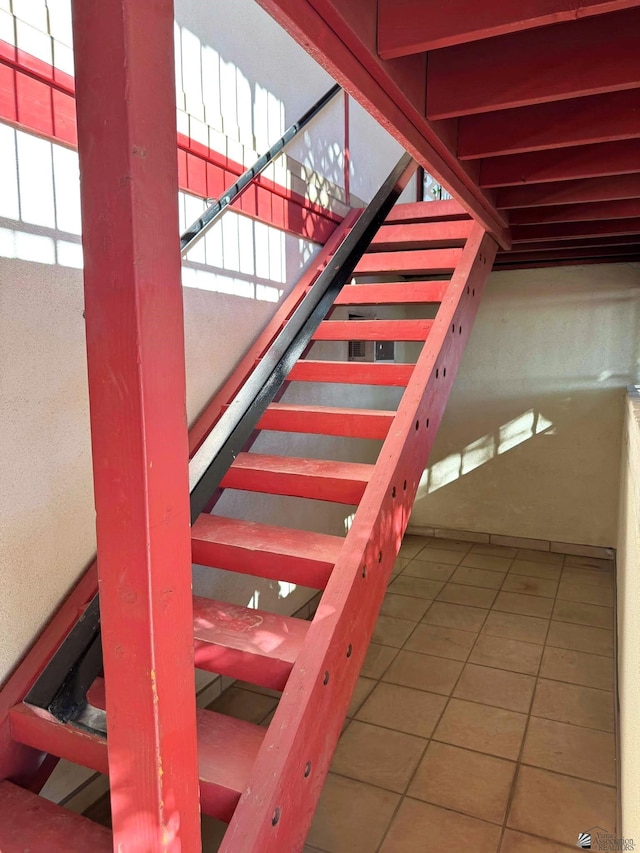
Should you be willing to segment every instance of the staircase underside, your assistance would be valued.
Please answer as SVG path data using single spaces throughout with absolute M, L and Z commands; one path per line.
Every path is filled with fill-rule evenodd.
M 371 463 L 267 455 L 246 449 L 237 456 L 221 483 L 223 490 L 326 501 L 357 509 L 345 537 L 280 526 L 204 512 L 192 526 L 192 558 L 197 565 L 323 590 L 320 605 L 312 622 L 199 596 L 193 597 L 193 631 L 196 667 L 277 691 L 281 699 L 268 728 L 204 709 L 197 712 L 200 799 L 203 812 L 230 823 L 222 848 L 224 852 L 301 850 L 408 520 L 415 494 L 467 341 L 497 244 L 452 201 L 445 205 L 396 205 L 336 301 L 335 311 L 374 305 L 384 318 L 393 307 L 394 319 L 346 320 L 328 316 L 317 328 L 314 341 L 385 340 L 415 342 L 421 349 L 416 361 L 393 363 L 317 359 L 312 348 L 292 369 L 287 381 L 307 391 L 309 403 L 272 402 L 260 420 L 258 431 L 374 439 L 380 452 Z M 17 815 L 28 816 L 33 837 L 19 834 L 22 818 L 0 819 L 0 847 L 4 853 L 20 850 L 67 850 L 65 836 L 72 831 L 81 849 L 110 849 L 110 833 L 36 796 L 45 778 L 37 770 L 43 755 L 49 754 L 106 774 L 110 772 L 106 737 L 99 731 L 58 720 L 51 713 L 23 701 L 33 683 L 97 588 L 94 564 L 0 694 L 0 777 L 11 780 L 0 784 L 0 802 Z M 293 305 L 299 302 L 353 225 L 355 214 L 338 231 L 192 430 L 192 452 L 197 449 L 247 378 Z M 312 403 L 317 382 L 404 388 L 397 410 L 334 407 Z M 108 684 L 99 676 L 86 696 L 94 715 L 108 710 Z M 395 277 L 384 284 L 359 284 L 359 276 Z
M 257 0 L 337 80 L 494 236 L 500 246 L 494 269 L 512 269 L 587 263 L 640 261 L 640 55 L 637 50 L 640 10 L 637 0 L 587 0 L 578 4 L 564 0 L 533 0 L 524 4 L 495 0 L 484 3 L 468 0 L 447 4 L 431 0 Z

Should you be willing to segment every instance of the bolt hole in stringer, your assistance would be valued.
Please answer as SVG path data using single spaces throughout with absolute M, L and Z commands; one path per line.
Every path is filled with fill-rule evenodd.
M 392 491 L 392 498 L 395 498 L 396 496 L 396 488 L 397 487 L 393 486 Z
M 362 577 L 363 579 L 366 578 L 367 571 L 366 566 L 363 566 L 362 569 Z
M 278 823 L 280 818 L 281 812 L 280 808 L 276 807 L 273 814 L 272 819 L 272 826 L 274 826 L 275 827 Z
M 308 761 L 305 766 L 304 773 L 304 777 L 307 778 L 310 776 L 312 765 L 311 761 Z
M 427 418 L 425 424 L 425 426 L 428 430 L 430 422 L 429 419 L 430 418 Z
M 346 654 L 346 657 L 349 658 L 351 657 L 353 649 L 352 646 L 351 642 L 348 646 Z
M 329 681 L 330 676 L 329 671 L 325 671 L 323 679 L 323 685 L 327 686 L 326 685 L 330 682 Z

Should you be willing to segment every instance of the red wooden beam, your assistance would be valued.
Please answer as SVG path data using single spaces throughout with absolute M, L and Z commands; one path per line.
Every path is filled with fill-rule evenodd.
M 0 849 L 5 853 L 23 853 L 27 851 L 34 853 L 85 853 L 90 850 L 94 853 L 110 853 L 113 849 L 111 832 L 104 827 L 84 817 L 4 780 L 0 785 Z
M 585 238 L 589 237 L 602 238 L 606 236 L 612 236 L 640 234 L 640 218 L 632 219 L 619 219 L 608 221 L 597 221 L 525 225 L 518 225 L 513 227 L 513 236 L 514 246 L 519 243 L 532 242 L 553 241 L 561 239 Z
M 614 141 L 640 137 L 640 94 L 637 89 L 623 91 L 530 106 L 464 117 L 459 121 L 458 156 L 462 159 L 471 159 Z
M 480 180 L 481 185 L 488 187 L 521 186 L 531 184 L 628 174 L 640 172 L 640 140 L 635 139 L 626 141 L 592 145 L 520 155 L 492 158 L 482 161 Z
M 259 4 L 281 24 L 333 78 L 396 138 L 405 149 L 457 198 L 467 211 L 493 234 L 501 246 L 508 248 L 509 238 L 506 220 L 497 212 L 490 199 L 477 186 L 477 175 L 472 167 L 460 163 L 454 153 L 456 125 L 434 125 L 425 118 L 424 112 L 426 77 L 424 59 L 419 56 L 387 63 L 377 55 L 376 40 L 377 15 L 376 4 L 368 0 L 340 3 L 335 0 L 258 0 Z
M 532 252 L 526 251 L 505 253 L 496 257 L 496 264 L 507 265 L 531 261 L 536 263 L 548 260 L 578 260 L 599 259 L 604 263 L 610 258 L 621 258 L 640 255 L 640 240 L 634 245 L 623 247 L 619 246 L 564 249 L 554 249 L 547 252 Z
M 527 243 L 526 250 L 528 253 L 539 252 L 547 252 L 554 249 L 573 249 L 596 248 L 606 248 L 614 246 L 625 247 L 629 245 L 637 245 L 639 241 L 638 235 L 622 235 L 606 236 L 601 237 L 581 238 L 576 238 L 572 237 L 544 242 L 545 241 Z M 504 259 L 510 256 L 512 252 L 501 252 L 495 257 Z M 516 250 L 522 250 L 523 246 L 519 246 Z
M 429 53 L 427 115 L 432 120 L 504 109 L 637 87 L 640 83 L 640 54 L 637 37 L 640 26 L 640 9 L 631 9 L 608 15 L 568 22 L 550 27 L 502 36 L 491 40 L 490 44 L 478 41 Z
M 448 295 L 435 322 L 434 330 L 422 351 L 371 480 L 352 525 L 260 751 L 250 779 L 219 850 L 223 853 L 279 853 L 301 849 L 320 793 L 386 588 L 412 505 L 459 364 L 472 327 L 481 294 L 493 261 L 496 245 L 478 226 L 467 244 L 462 262 L 454 275 Z
M 501 0 L 485 0 L 481 4 L 474 0 L 461 0 L 444 6 L 440 0 L 378 0 L 378 48 L 380 56 L 386 59 L 432 50 L 556 23 L 633 7 L 639 5 L 638 0 L 591 0 L 577 4 L 575 0 L 523 0 L 515 4 Z
M 107 694 L 108 755 L 115 850 L 201 850 L 200 833 L 193 651 L 183 313 L 178 242 L 176 131 L 172 0 L 120 0 L 116 3 L 89 4 L 74 0 L 73 12 L 83 236 L 87 352 L 103 652 Z
M 555 183 L 537 184 L 520 187 L 510 187 L 502 189 L 495 195 L 499 206 L 507 209 L 521 207 L 543 206 L 558 204 L 576 204 L 592 202 L 609 201 L 640 197 L 640 173 L 630 175 L 595 178 L 590 180 L 564 181 Z
M 520 225 L 542 223 L 564 223 L 594 220 L 599 221 L 603 220 L 626 219 L 640 217 L 640 199 L 635 198 L 601 202 L 525 208 L 512 210 L 511 215 L 513 225 Z
M 532 269 L 569 266 L 581 266 L 608 263 L 606 264 L 621 263 L 636 263 L 640 261 L 640 254 L 636 255 L 613 256 L 604 260 L 599 258 L 583 259 L 578 260 L 574 259 L 534 260 L 524 261 L 511 265 L 500 264 L 494 263 L 493 271 L 511 271 L 525 269 Z

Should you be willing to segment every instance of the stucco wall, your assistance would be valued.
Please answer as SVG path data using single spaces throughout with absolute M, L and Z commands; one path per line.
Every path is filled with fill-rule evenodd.
M 621 764 L 620 768 L 622 825 L 619 834 L 625 838 L 634 838 L 637 844 L 640 837 L 640 683 L 639 672 L 640 650 L 640 626 L 637 621 L 640 610 L 640 453 L 640 396 L 637 389 L 632 389 L 625 402 L 621 476 L 620 510 L 617 561 L 617 629 L 618 651 L 618 689 L 620 714 L 619 745 Z
M 640 349 L 640 267 L 620 264 L 503 272 L 491 274 L 432 455 L 430 467 L 423 477 L 410 523 L 572 543 L 616 547 L 620 443 L 622 432 L 624 388 L 638 376 Z
M 69 149 L 0 123 L 0 452 L 0 684 L 93 556 L 95 542 L 83 321 L 82 263 L 77 154 Z M 208 133 L 207 140 L 239 162 L 251 161 L 332 84 L 331 79 L 251 0 L 219 0 L 206 6 L 194 0 L 176 2 L 176 81 L 179 130 L 196 138 Z M 188 418 L 191 423 L 249 346 L 318 249 L 313 244 L 229 211 L 185 260 L 183 271 L 185 313 Z M 337 209 L 344 179 L 344 104 L 340 99 L 311 125 L 289 155 L 289 173 L 282 164 L 268 176 Z M 68 3 L 31 0 L 0 11 L 4 35 L 44 61 L 73 72 Z M 351 178 L 360 199 L 371 197 L 400 154 L 397 144 L 353 103 Z M 343 533 L 350 509 L 302 501 L 248 498 L 237 493 L 226 495 L 218 511 Z M 243 604 L 256 603 L 286 612 L 296 611 L 310 594 L 307 590 L 206 571 L 196 573 L 198 591 Z M 339 443 L 275 434 L 254 447 L 274 453 L 345 454 Z M 183 230 L 203 210 L 200 199 L 179 193 L 180 226 Z M 363 389 L 350 395 L 351 405 L 373 406 L 396 398 L 380 389 Z M 319 357 L 346 357 L 346 344 L 322 345 Z M 359 459 L 371 459 L 374 446 L 363 441 L 354 451 Z M 300 384 L 287 392 L 291 398 L 309 393 Z M 325 386 L 314 391 L 327 405 L 330 391 Z M 311 182 L 291 185 L 295 170 Z M 345 389 L 337 390 L 334 399 L 345 399 Z

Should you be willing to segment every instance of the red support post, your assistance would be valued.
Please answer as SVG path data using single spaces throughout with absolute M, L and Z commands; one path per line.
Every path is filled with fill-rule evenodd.
M 73 13 L 83 232 L 87 351 L 107 718 L 114 849 L 121 851 L 200 851 L 200 839 L 195 700 L 193 685 L 193 640 L 183 317 L 178 220 L 172 0 L 111 0 L 100 4 L 73 0 Z

